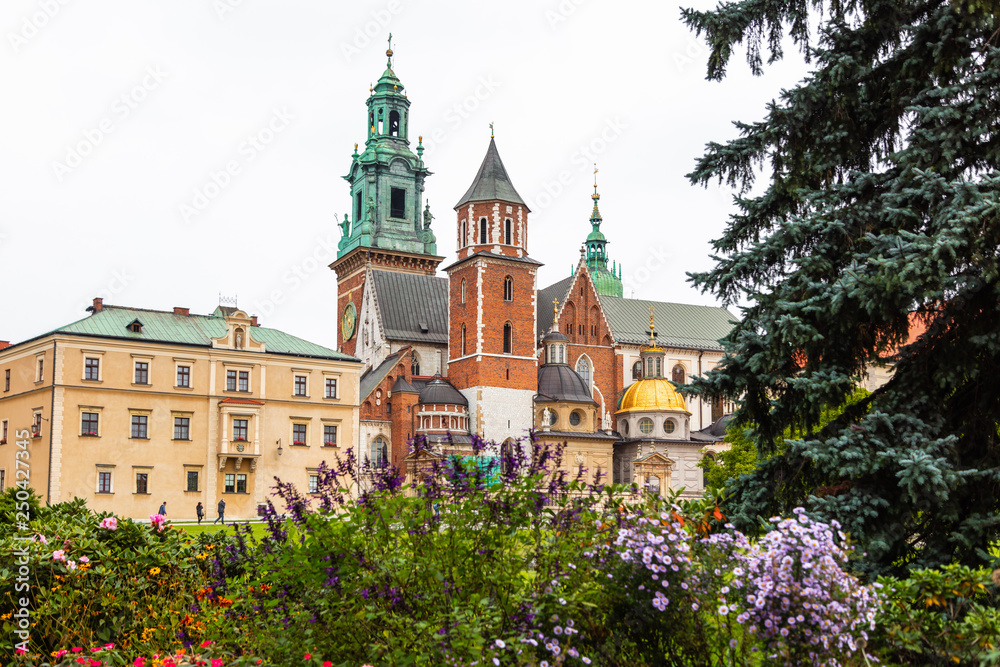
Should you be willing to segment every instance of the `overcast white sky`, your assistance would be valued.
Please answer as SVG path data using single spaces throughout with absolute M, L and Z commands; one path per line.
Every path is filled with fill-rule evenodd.
M 721 233 L 731 208 L 727 190 L 694 188 L 684 179 L 706 143 L 733 137 L 732 121 L 761 119 L 767 102 L 807 72 L 795 53 L 760 79 L 750 76 L 740 53 L 723 84 L 704 81 L 706 49 L 680 22 L 678 5 L 651 1 L 519 0 L 492 3 L 416 0 L 357 2 L 297 0 L 3 0 L 0 10 L 0 219 L 0 339 L 17 342 L 79 319 L 95 295 L 112 304 L 161 309 L 182 306 L 209 314 L 223 293 L 267 325 L 331 347 L 336 344 L 335 275 L 329 268 L 340 236 L 336 223 L 350 205 L 346 175 L 354 142 L 364 142 L 368 87 L 385 69 L 386 34 L 393 32 L 394 68 L 411 99 L 411 140 L 425 136 L 425 161 L 432 173 L 426 189 L 445 266 L 455 254 L 455 204 L 470 184 L 489 144 L 489 122 L 495 122 L 498 148 L 516 188 L 532 209 L 529 253 L 541 262 L 540 288 L 566 277 L 590 228 L 592 161 L 598 161 L 601 207 L 611 257 L 623 264 L 627 296 L 714 305 L 713 298 L 691 289 L 684 274 L 709 268 L 710 241 Z M 233 176 L 219 176 L 231 162 L 239 169 Z

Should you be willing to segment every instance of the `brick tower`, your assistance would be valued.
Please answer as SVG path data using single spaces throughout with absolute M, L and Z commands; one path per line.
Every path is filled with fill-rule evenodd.
M 484 160 L 472 185 L 456 206 L 458 229 L 458 261 L 446 268 L 449 278 L 449 379 L 469 400 L 470 430 L 496 442 L 524 436 L 532 424 L 532 401 L 537 389 L 536 326 L 536 274 L 540 263 L 528 257 L 527 245 L 529 209 L 513 187 L 492 138 Z
M 367 102 L 367 141 L 360 155 L 356 144 L 350 171 L 344 178 L 350 183 L 352 214 L 339 223 L 342 232 L 337 259 L 329 266 L 338 274 L 338 349 L 354 356 L 357 344 L 357 318 L 368 265 L 386 270 L 433 276 L 443 257 L 437 256 L 436 240 L 430 226 L 432 217 L 429 208 L 422 203 L 425 178 L 431 174 L 422 161 L 423 147 L 421 138 L 414 154 L 409 145 L 410 105 L 402 83 L 392 69 L 392 49 L 389 45 L 387 68 L 370 92 Z

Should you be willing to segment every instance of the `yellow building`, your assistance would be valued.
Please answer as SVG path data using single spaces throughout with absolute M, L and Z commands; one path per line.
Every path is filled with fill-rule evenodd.
M 182 307 L 169 312 L 110 306 L 95 298 L 90 317 L 0 351 L 0 489 L 25 479 L 48 504 L 83 497 L 91 509 L 144 519 L 166 502 L 168 519 L 194 519 L 198 502 L 203 504 L 207 520 L 216 519 L 218 502 L 224 499 L 226 519 L 250 519 L 272 491 L 275 476 L 306 491 L 317 482 L 316 469 L 356 442 L 359 425 L 358 391 L 360 363 L 349 356 L 260 325 L 240 309 L 219 306 L 211 315 L 192 315 Z M 17 434 L 27 436 L 30 458 L 18 457 Z

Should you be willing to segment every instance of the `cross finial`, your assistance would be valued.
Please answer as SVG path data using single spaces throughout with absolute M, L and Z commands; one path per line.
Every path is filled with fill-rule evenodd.
M 488 125 L 490 126 L 491 134 L 491 139 L 495 138 L 494 137 L 494 123 L 492 122 Z
M 655 308 L 651 306 L 649 309 L 650 313 L 650 325 L 651 331 L 655 328 L 654 321 L 654 312 Z
M 373 86 L 370 82 L 370 94 L 373 93 Z
M 388 48 L 386 53 L 388 60 L 388 67 L 392 67 L 392 59 L 393 54 L 392 45 L 392 36 L 391 31 L 388 36 Z
M 597 184 L 597 176 L 598 170 L 599 172 L 595 161 L 594 166 L 594 184 L 595 190 L 596 192 Z
M 553 299 L 553 312 L 555 318 L 558 314 L 558 308 L 559 302 L 557 298 Z

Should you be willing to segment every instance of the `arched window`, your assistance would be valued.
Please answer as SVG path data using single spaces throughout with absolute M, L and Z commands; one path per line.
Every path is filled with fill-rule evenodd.
M 383 109 L 379 109 L 378 113 L 377 128 L 377 132 L 379 135 L 383 135 L 385 130 L 383 114 Z
M 466 304 L 466 279 L 463 278 L 461 282 L 461 304 Z
M 504 280 L 504 300 L 509 302 L 513 300 L 513 280 L 511 276 L 506 276 Z
M 370 458 L 372 467 L 385 467 L 388 463 L 388 453 L 387 442 L 382 436 L 378 436 L 372 441 Z
M 509 219 L 505 219 L 505 244 L 512 245 L 512 221 Z
M 488 226 L 487 218 L 483 217 L 480 221 L 480 244 L 487 244 L 487 224 Z
M 398 111 L 394 110 L 390 112 L 389 119 L 389 136 L 399 136 L 400 132 L 400 116 Z
M 584 381 L 589 388 L 591 384 L 591 365 L 589 359 L 585 356 L 581 356 L 578 360 L 576 367 L 576 371 Z
M 512 324 L 509 322 L 505 322 L 503 330 L 503 353 L 508 354 L 512 354 Z
M 461 342 L 460 340 L 461 348 L 461 356 L 466 356 L 466 325 L 462 323 L 461 330 Z
M 418 354 L 414 350 L 411 357 L 411 375 L 420 375 L 420 365 L 419 358 Z
M 684 367 L 680 364 L 676 364 L 672 370 L 672 381 L 676 384 L 685 384 L 685 371 Z
M 642 361 L 638 361 L 633 364 L 632 369 L 632 380 L 638 380 L 642 378 Z
M 459 248 L 464 248 L 468 244 L 467 223 L 464 219 L 461 222 L 460 231 Z
M 374 112 L 370 112 L 369 118 L 370 132 L 374 134 L 375 132 L 375 119 Z

